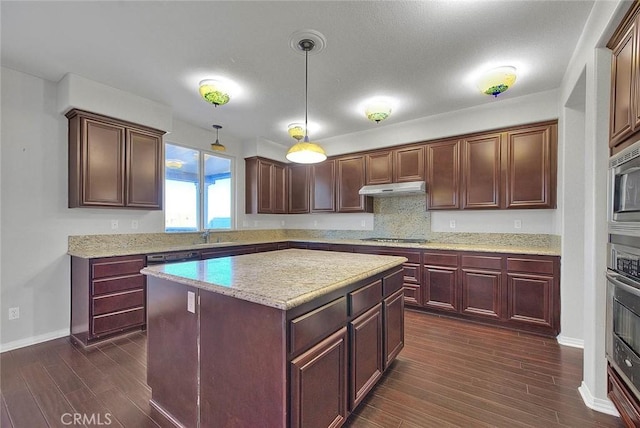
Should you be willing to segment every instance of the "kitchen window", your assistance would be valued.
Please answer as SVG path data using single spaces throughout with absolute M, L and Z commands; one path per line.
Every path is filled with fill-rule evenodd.
M 189 232 L 213 229 L 229 230 L 234 228 L 233 216 L 234 163 L 232 158 L 214 152 L 189 148 L 169 143 L 165 143 L 165 232 Z

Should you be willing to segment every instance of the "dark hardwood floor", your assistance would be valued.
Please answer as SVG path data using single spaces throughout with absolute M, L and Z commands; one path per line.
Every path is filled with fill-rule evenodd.
M 582 350 L 559 346 L 554 340 L 415 312 L 406 311 L 406 346 L 389 371 L 346 423 L 351 427 L 413 428 L 418 427 L 623 427 L 620 419 L 589 410 L 583 403 L 577 390 L 582 378 Z M 150 390 L 146 384 L 146 337 L 144 333 L 134 333 L 85 350 L 71 344 L 68 337 L 0 354 L 0 427 L 24 428 L 78 426 L 142 427 L 171 426 L 149 404 Z M 74 414 L 85 415 L 84 419 L 73 420 Z

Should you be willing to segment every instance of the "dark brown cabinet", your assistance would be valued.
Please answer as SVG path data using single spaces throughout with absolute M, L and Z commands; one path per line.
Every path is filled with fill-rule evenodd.
M 385 367 L 385 355 L 383 351 L 383 334 L 382 305 L 378 304 L 349 323 L 351 355 L 350 365 L 351 369 L 350 396 L 350 411 L 356 407 L 381 377 Z M 381 296 L 381 292 L 378 296 L 378 302 Z
M 386 184 L 393 182 L 393 152 L 388 150 L 383 150 L 372 153 L 365 154 L 365 164 L 366 178 L 365 182 L 367 185 Z
M 139 272 L 145 265 L 145 256 L 123 256 L 91 259 L 71 257 L 71 335 L 74 340 L 85 346 L 102 338 L 126 331 L 143 328 L 146 323 L 146 278 Z
M 69 120 L 69 207 L 107 207 L 136 208 L 154 210 L 162 208 L 163 170 L 163 153 L 162 136 L 164 132 L 123 121 L 79 110 L 72 110 L 66 115 Z
M 631 144 L 635 139 L 630 138 L 640 130 L 640 65 L 638 61 L 640 57 L 640 33 L 638 28 L 640 21 L 640 5 L 634 1 L 629 10 L 607 45 L 608 48 L 612 50 L 609 139 L 609 145 L 613 154 Z
M 291 427 L 298 427 L 302 428 L 313 427 L 323 428 L 341 426 L 347 418 L 347 374 L 348 362 L 347 329 L 343 327 L 298 357 L 291 361 Z
M 412 147 L 401 148 L 393 150 L 393 182 L 404 182 L 421 181 L 425 180 L 425 150 L 424 146 L 414 146 Z
M 288 165 L 287 168 L 288 206 L 287 212 L 292 214 L 309 213 L 310 211 L 310 173 L 308 165 Z
M 248 214 L 269 213 L 267 214 L 286 213 L 287 207 L 286 169 L 285 165 L 278 162 L 258 157 L 254 157 L 245 159 L 245 212 Z
M 496 256 L 461 255 L 461 293 L 462 297 L 461 312 L 467 314 L 482 317 L 497 319 L 503 319 L 503 304 L 504 298 L 503 291 L 502 268 L 502 257 Z
M 559 303 L 559 288 L 555 283 L 559 275 L 556 264 L 551 260 L 527 257 L 517 257 L 507 257 L 507 273 L 508 319 L 513 322 L 550 328 L 556 327 L 559 323 L 558 314 L 560 309 L 556 307 Z
M 336 179 L 335 160 L 331 159 L 318 164 L 311 165 L 311 212 L 336 212 Z
M 336 182 L 337 212 L 373 212 L 373 201 L 371 197 L 359 195 L 359 190 L 365 183 L 365 160 L 364 156 L 349 156 L 336 159 Z
M 633 392 L 629 390 L 620 376 L 612 367 L 609 363 L 607 366 L 607 395 L 619 412 L 622 420 L 627 427 L 636 427 L 640 426 L 640 405 L 635 397 Z
M 458 312 L 459 308 L 458 297 L 459 293 L 458 286 L 458 272 L 459 268 L 458 257 L 457 253 L 439 252 L 425 252 L 423 256 L 424 260 L 424 279 L 423 283 L 424 295 L 424 306 L 427 307 L 445 311 Z
M 510 131 L 506 133 L 506 147 L 504 151 L 506 158 L 506 182 L 505 207 L 518 209 L 529 208 L 556 208 L 556 200 L 557 124 L 554 123 Z
M 427 210 L 448 210 L 461 208 L 459 199 L 460 189 L 460 143 L 458 139 L 427 144 L 426 148 L 427 168 Z
M 386 369 L 397 356 L 404 347 L 404 293 L 402 288 L 384 299 L 383 303 L 384 339 L 384 363 Z
M 462 209 L 479 208 L 501 208 L 500 196 L 501 192 L 501 149 L 502 135 L 498 133 L 472 137 L 462 140 L 462 197 L 461 205 Z

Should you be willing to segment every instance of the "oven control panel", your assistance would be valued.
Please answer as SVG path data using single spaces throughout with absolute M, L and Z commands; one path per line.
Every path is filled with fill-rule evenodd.
M 616 268 L 617 272 L 622 273 L 635 278 L 639 278 L 639 271 L 640 261 L 638 256 L 634 256 L 622 253 L 616 253 Z

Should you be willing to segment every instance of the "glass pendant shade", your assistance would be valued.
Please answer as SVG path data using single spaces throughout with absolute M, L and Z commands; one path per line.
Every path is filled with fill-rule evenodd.
M 496 97 L 510 88 L 516 82 L 516 71 L 515 67 L 507 66 L 499 67 L 488 71 L 479 78 L 478 87 L 482 93 Z
M 225 104 L 229 102 L 230 97 L 224 84 L 216 80 L 204 80 L 200 82 L 199 91 L 201 95 L 206 101 L 211 103 L 216 106 Z
M 299 141 L 302 140 L 305 134 L 305 129 L 304 124 L 298 123 L 293 123 L 288 126 L 288 132 L 291 137 Z
M 326 160 L 327 156 L 323 148 L 319 145 L 312 142 L 305 141 L 297 143 L 290 148 L 286 155 L 286 159 L 294 163 L 309 164 L 318 163 Z
M 391 107 L 386 102 L 382 101 L 379 101 L 372 103 L 366 108 L 365 113 L 368 119 L 377 123 L 385 119 L 390 115 L 391 111 Z
M 218 135 L 219 130 L 223 127 L 219 125 L 212 125 L 216 130 L 216 138 L 215 142 L 211 144 L 211 150 L 216 151 L 226 151 L 226 147 L 219 142 Z

